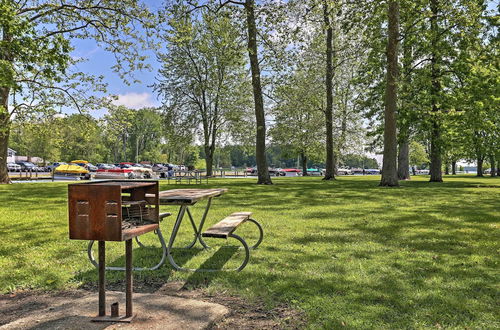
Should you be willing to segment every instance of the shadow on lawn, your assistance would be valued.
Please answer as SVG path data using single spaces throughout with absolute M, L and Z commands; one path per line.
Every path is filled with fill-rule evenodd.
M 367 322 L 358 327 L 386 327 L 389 323 L 395 328 L 429 327 L 433 326 L 464 327 L 476 320 L 494 320 L 498 289 L 494 287 L 498 280 L 498 243 L 498 200 L 487 192 L 499 190 L 480 186 L 500 184 L 500 179 L 453 178 L 443 183 L 431 184 L 424 181 L 402 182 L 403 187 L 395 189 L 379 188 L 374 178 L 341 178 L 333 182 L 323 182 L 318 178 L 285 178 L 276 180 L 274 186 L 258 186 L 242 180 L 214 181 L 196 188 L 225 187 L 231 190 L 216 200 L 212 210 L 218 215 L 218 209 L 235 211 L 248 209 L 254 211 L 264 226 L 265 236 L 262 246 L 252 254 L 249 265 L 242 273 L 195 273 L 187 276 L 187 286 L 205 286 L 212 282 L 237 290 L 246 288 L 271 304 L 281 301 L 290 302 L 306 309 L 311 322 L 326 328 L 340 328 L 345 318 Z M 0 203 L 14 203 L 34 214 L 48 210 L 46 206 L 60 208 L 61 216 L 65 217 L 66 188 L 49 185 L 42 189 L 31 184 L 18 192 L 30 196 L 45 196 L 48 202 L 42 205 L 37 198 L 24 198 L 0 193 Z M 50 226 L 67 226 L 67 221 L 43 223 L 32 229 L 29 223 L 0 228 L 3 235 L 19 235 L 19 240 L 29 241 L 27 246 L 48 244 Z M 166 263 L 160 270 L 134 273 L 136 282 L 156 287 L 172 279 L 185 278 Z M 134 248 L 135 266 L 149 266 L 161 258 L 161 248 Z M 233 256 L 231 249 L 221 249 L 200 263 L 202 267 L 223 267 Z M 201 249 L 182 250 L 175 249 L 175 259 L 181 265 L 191 265 L 200 259 Z M 86 283 L 97 283 L 97 271 L 93 268 L 74 276 L 73 280 Z M 122 272 L 107 272 L 110 282 L 120 283 L 124 276 Z M 119 258 L 109 258 L 115 266 L 124 264 L 123 248 L 119 248 Z M 0 246 L 0 252 L 10 253 L 10 257 L 20 258 L 20 254 Z M 161 190 L 194 186 L 161 184 Z M 53 251 L 53 258 L 65 253 L 62 248 Z M 479 328 L 487 323 L 475 323 Z M 165 236 L 169 236 L 171 222 Z M 85 258 L 81 248 L 77 251 Z M 77 253 L 75 247 L 69 253 Z

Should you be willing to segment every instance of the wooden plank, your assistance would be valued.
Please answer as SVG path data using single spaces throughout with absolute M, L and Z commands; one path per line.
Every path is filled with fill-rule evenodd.
M 252 212 L 236 212 L 222 220 L 205 231 L 201 236 L 206 237 L 227 238 L 229 234 L 235 231 L 235 229 L 249 218 L 252 214 Z
M 159 194 L 160 204 L 174 205 L 185 204 L 194 204 L 201 200 L 219 196 L 228 191 L 222 187 L 221 189 L 174 189 L 165 191 L 161 191 Z

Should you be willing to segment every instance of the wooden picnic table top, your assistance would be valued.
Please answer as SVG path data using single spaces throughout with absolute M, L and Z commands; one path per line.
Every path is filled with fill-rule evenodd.
M 221 188 L 216 189 L 175 189 L 163 191 L 159 192 L 159 200 L 160 204 L 167 205 L 192 205 L 201 200 L 219 196 L 226 192 L 229 189 Z

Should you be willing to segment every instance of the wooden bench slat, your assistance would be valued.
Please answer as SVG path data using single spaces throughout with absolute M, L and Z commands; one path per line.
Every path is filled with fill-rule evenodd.
M 222 220 L 205 231 L 202 235 L 203 237 L 207 237 L 226 238 L 240 225 L 247 220 L 252 214 L 252 212 L 236 212 Z

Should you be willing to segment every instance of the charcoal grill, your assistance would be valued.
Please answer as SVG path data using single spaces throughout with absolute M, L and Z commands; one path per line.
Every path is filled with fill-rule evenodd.
M 132 293 L 132 238 L 159 229 L 159 198 L 157 181 L 127 181 L 109 180 L 96 182 L 72 184 L 68 185 L 69 221 L 69 235 L 70 239 L 98 241 L 99 260 L 98 264 L 99 274 L 99 304 L 98 317 L 92 321 L 130 322 L 133 318 Z M 125 241 L 126 264 L 125 268 L 126 284 L 126 315 L 119 317 L 118 312 L 118 303 L 112 304 L 111 315 L 107 316 L 105 311 L 106 307 L 105 294 L 105 241 Z

